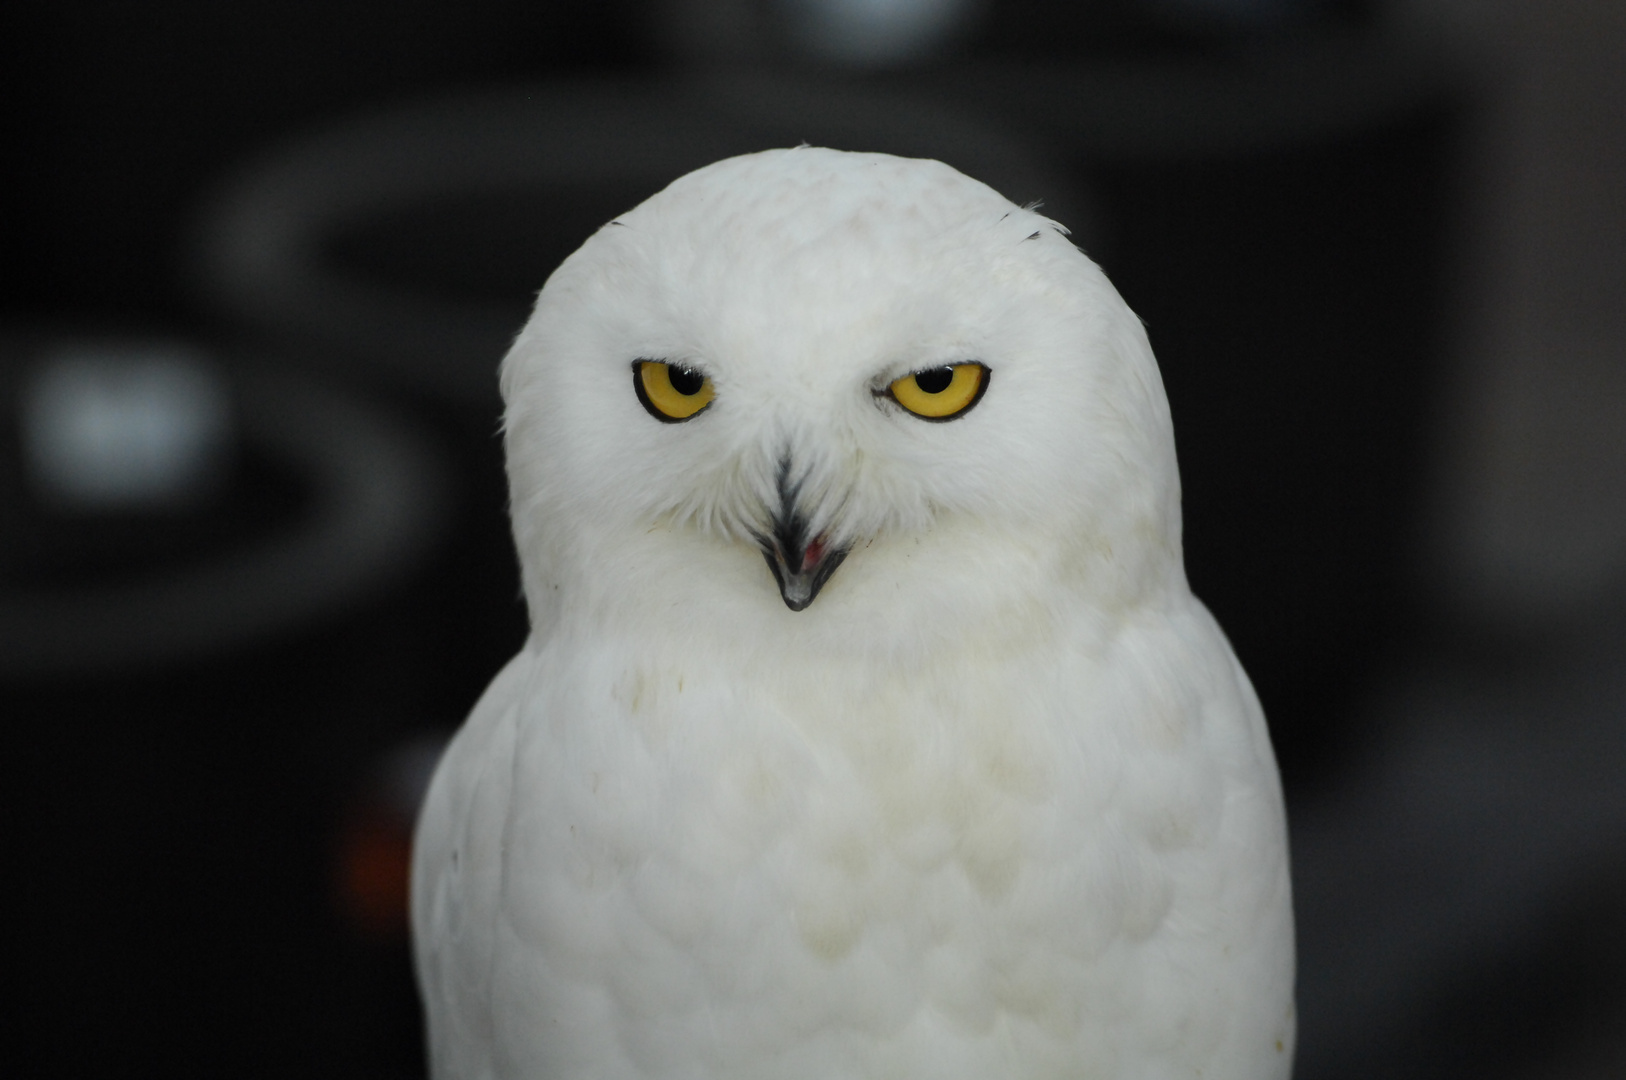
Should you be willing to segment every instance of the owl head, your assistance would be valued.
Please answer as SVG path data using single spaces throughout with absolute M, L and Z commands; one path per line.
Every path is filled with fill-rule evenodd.
M 501 369 L 512 514 L 533 623 L 540 628 L 568 619 L 687 620 L 697 634 L 725 624 L 741 635 L 798 634 L 836 646 L 861 623 L 886 639 L 973 633 L 1085 603 L 1112 611 L 1181 587 L 1179 491 L 1167 401 L 1142 327 L 1098 268 L 1069 241 L 1065 228 L 939 162 L 805 147 L 730 158 L 689 174 L 601 229 L 552 274 Z

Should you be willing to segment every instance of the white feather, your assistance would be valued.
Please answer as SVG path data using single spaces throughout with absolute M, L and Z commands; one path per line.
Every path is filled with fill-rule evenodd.
M 728 159 L 686 177 L 600 231 L 554 273 L 502 369 L 514 524 L 534 633 L 458 734 L 435 779 L 420 824 L 414 872 L 415 935 L 436 1080 L 670 1078 L 1286 1078 L 1293 1053 L 1293 947 L 1284 821 L 1275 767 L 1258 703 L 1224 636 L 1184 582 L 1173 436 L 1158 372 L 1138 320 L 1058 226 L 939 163 L 805 148 Z M 789 611 L 757 546 L 782 460 L 793 462 L 812 529 L 852 551 L 806 611 Z M 953 423 L 925 423 L 873 393 L 909 371 L 975 359 L 992 370 L 984 399 Z M 655 423 L 633 394 L 631 363 L 641 357 L 687 362 L 713 379 L 713 406 L 686 424 Z

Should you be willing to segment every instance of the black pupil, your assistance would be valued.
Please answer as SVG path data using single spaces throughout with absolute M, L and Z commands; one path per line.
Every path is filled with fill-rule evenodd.
M 703 376 L 699 373 L 687 368 L 674 365 L 669 365 L 669 379 L 672 386 L 678 393 L 687 396 L 692 396 L 702 389 L 704 382 Z
M 939 368 L 916 373 L 915 378 L 918 387 L 927 394 L 939 394 L 948 388 L 953 378 L 953 368 L 946 366 Z

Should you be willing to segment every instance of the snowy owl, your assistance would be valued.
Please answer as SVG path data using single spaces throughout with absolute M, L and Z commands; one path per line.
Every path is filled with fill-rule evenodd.
M 528 643 L 493 682 L 439 765 L 417 831 L 413 891 L 416 956 L 436 1080 L 1028 1080 L 1032 1078 L 1279 1080 L 1291 1072 L 1294 959 L 1284 812 L 1261 707 L 1220 629 L 1185 582 L 1174 437 L 1159 374 L 1140 323 L 1059 225 L 940 163 L 803 147 L 727 159 L 686 176 L 597 232 L 552 274 L 501 369 L 512 518 L 532 627 Z

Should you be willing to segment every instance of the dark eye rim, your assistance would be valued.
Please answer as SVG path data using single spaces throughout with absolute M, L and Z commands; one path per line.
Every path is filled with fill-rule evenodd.
M 637 399 L 649 415 L 662 423 L 677 424 L 689 422 L 709 410 L 714 402 L 709 402 L 693 413 L 683 417 L 673 417 L 659 410 L 649 398 L 642 379 L 641 366 L 647 363 L 661 364 L 670 367 L 679 367 L 686 371 L 698 374 L 704 379 L 704 373 L 699 370 L 658 358 L 644 357 L 632 360 L 631 367 L 632 379 Z
M 966 405 L 954 413 L 939 417 L 924 416 L 909 409 L 898 401 L 891 387 L 897 379 L 889 380 L 884 388 L 872 391 L 876 398 L 889 400 L 901 411 L 914 419 L 930 423 L 943 423 L 955 421 L 967 415 L 979 404 L 991 383 L 992 369 L 986 364 L 977 360 L 965 360 L 947 364 L 941 364 L 910 371 L 900 379 L 945 367 L 954 368 L 967 364 L 974 364 L 982 370 L 977 391 Z

